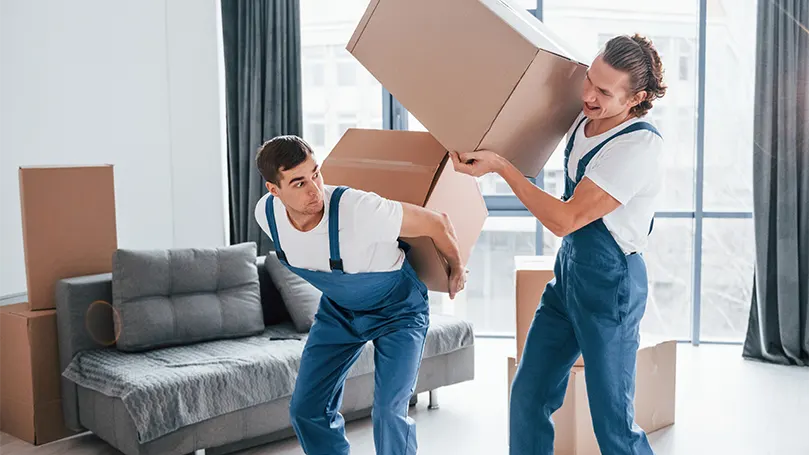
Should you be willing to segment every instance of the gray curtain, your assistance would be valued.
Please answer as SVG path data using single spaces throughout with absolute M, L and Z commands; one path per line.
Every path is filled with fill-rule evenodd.
M 744 357 L 782 364 L 809 366 L 809 0 L 759 0 L 757 36 L 757 59 L 754 133 L 756 148 L 754 154 L 754 212 L 756 235 L 756 273 L 748 330 L 743 352 Z
M 227 123 L 231 243 L 254 241 L 258 246 L 258 253 L 262 255 L 271 249 L 272 243 L 260 229 L 254 218 L 255 205 L 266 191 L 263 179 L 256 169 L 254 160 L 257 149 L 265 141 L 279 134 L 302 135 L 302 124 L 299 2 L 295 0 L 222 0 L 222 12 L 227 102 Z

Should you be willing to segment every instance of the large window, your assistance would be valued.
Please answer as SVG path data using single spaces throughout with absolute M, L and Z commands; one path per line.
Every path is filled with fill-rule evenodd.
M 382 128 L 381 85 L 351 55 L 345 47 L 368 4 L 368 0 L 342 0 L 338 1 L 304 0 L 301 4 L 301 54 L 302 66 L 304 138 L 311 144 L 320 160 L 324 159 L 348 128 Z
M 540 17 L 553 31 L 583 55 L 592 59 L 613 35 L 641 33 L 653 40 L 663 60 L 668 91 L 664 98 L 657 101 L 649 116 L 665 136 L 665 187 L 645 260 L 648 266 L 649 298 L 641 329 L 645 333 L 686 340 L 741 341 L 746 327 L 753 281 L 752 167 L 755 36 L 756 0 L 653 0 L 646 3 L 627 0 L 510 0 Z M 379 127 L 383 117 L 407 112 L 394 100 L 385 98 L 390 111 L 382 112 L 381 86 L 341 48 L 367 5 L 367 0 L 341 1 L 339 9 L 324 1 L 302 1 L 304 25 L 304 72 L 307 133 L 327 151 L 345 129 L 354 125 Z M 451 313 L 472 320 L 478 334 L 514 334 L 514 255 L 555 255 L 561 241 L 536 222 L 501 178 L 487 175 L 479 180 L 491 214 L 476 246 L 469 266 L 471 273 L 467 289 L 453 301 L 437 293 L 431 296 L 434 311 Z M 555 196 L 561 196 L 564 186 L 562 143 L 534 182 Z M 386 127 L 426 130 L 409 112 L 402 125 L 391 123 Z M 345 35 L 316 45 L 313 40 L 335 35 L 338 28 Z M 348 110 L 359 96 L 374 100 Z M 307 3 L 320 6 L 307 11 Z M 356 98 L 344 104 L 346 96 Z

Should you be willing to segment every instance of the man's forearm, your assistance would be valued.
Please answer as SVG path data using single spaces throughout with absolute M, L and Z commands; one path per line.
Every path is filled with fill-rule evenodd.
M 524 205 L 540 222 L 544 226 L 557 236 L 562 237 L 569 234 L 574 224 L 574 217 L 566 203 L 537 187 L 527 179 L 507 159 L 502 159 L 497 172 L 506 182 L 510 186 L 517 197 Z
M 439 251 L 446 259 L 451 268 L 461 267 L 461 260 L 455 230 L 449 218 L 446 214 L 407 203 L 402 203 L 403 213 L 402 225 L 399 236 L 405 238 L 428 237 L 433 241 Z
M 445 258 L 448 264 L 451 269 L 459 269 L 462 263 L 460 251 L 458 245 L 457 236 L 453 226 L 449 218 L 446 214 L 436 213 L 436 221 L 435 232 L 430 236 L 439 251 Z

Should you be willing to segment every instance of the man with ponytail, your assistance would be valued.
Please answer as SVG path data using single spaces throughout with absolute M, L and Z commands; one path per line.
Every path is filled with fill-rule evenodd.
M 512 387 L 510 409 L 510 453 L 514 455 L 553 455 L 554 430 L 551 415 L 562 405 L 571 368 L 580 354 L 584 357 L 587 391 L 592 420 L 601 453 L 608 455 L 653 453 L 645 434 L 635 423 L 633 403 L 640 322 L 646 306 L 648 280 L 642 253 L 647 245 L 663 176 L 662 135 L 646 117 L 655 100 L 665 95 L 662 62 L 650 40 L 638 35 L 615 37 L 608 42 L 589 67 L 582 85 L 582 111 L 569 130 L 565 152 L 565 193 L 561 200 L 536 187 L 496 151 L 481 150 L 467 153 L 453 153 L 454 169 L 477 177 L 492 172 L 500 174 L 531 213 L 552 232 L 563 239 L 555 264 L 555 278 L 546 286 L 528 334 Z

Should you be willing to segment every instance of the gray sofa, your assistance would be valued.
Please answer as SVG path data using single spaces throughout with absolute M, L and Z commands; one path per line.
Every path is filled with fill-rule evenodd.
M 89 430 L 127 455 L 155 454 L 226 453 L 292 436 L 288 412 L 289 399 L 306 336 L 307 319 L 311 321 L 316 290 L 288 275 L 273 254 L 256 258 L 254 243 L 214 249 L 138 252 L 119 250 L 113 260 L 113 273 L 63 279 L 57 285 L 57 317 L 65 423 L 75 431 Z M 432 315 L 416 390 L 410 404 L 415 404 L 419 393 L 430 392 L 430 407 L 437 407 L 435 389 L 474 379 L 474 336 L 471 324 L 448 316 Z M 373 398 L 373 344 L 368 343 L 346 382 L 342 411 L 348 421 L 369 416 Z

